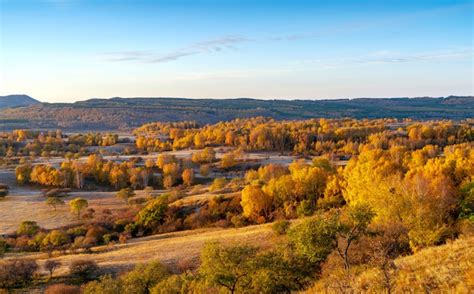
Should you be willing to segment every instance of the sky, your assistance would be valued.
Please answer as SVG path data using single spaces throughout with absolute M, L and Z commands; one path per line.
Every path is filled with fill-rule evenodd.
M 44 102 L 70 102 L 92 98 L 125 97 L 253 98 L 272 99 L 320 99 L 370 97 L 405 97 L 463 95 L 474 95 L 473 45 L 474 1 L 317 1 L 218 0 L 198 1 L 170 0 L 166 1 L 122 0 L 0 0 L 0 95 L 26 94 Z

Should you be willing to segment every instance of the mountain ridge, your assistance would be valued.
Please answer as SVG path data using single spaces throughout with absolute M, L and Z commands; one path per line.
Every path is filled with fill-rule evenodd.
M 88 100 L 71 103 L 42 103 L 21 107 L 0 109 L 0 129 L 22 128 L 80 130 L 116 130 L 133 128 L 149 122 L 160 121 L 175 121 L 192 120 L 202 124 L 259 116 L 271 117 L 278 120 L 291 119 L 306 119 L 319 117 L 328 118 L 378 118 L 387 117 L 403 119 L 408 118 L 419 120 L 442 119 L 461 120 L 474 117 L 474 96 L 447 96 L 449 97 L 387 98 L 369 98 L 310 100 L 282 100 L 278 99 L 266 100 L 249 98 L 215 99 L 210 98 L 204 99 L 156 97 L 152 98 L 141 97 L 129 98 L 116 97 L 110 98 L 93 98 Z

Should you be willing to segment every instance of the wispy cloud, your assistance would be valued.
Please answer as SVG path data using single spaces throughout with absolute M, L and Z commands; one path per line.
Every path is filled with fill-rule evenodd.
M 289 63 L 286 65 L 295 69 L 300 69 L 304 70 L 305 68 L 312 69 L 332 69 L 351 68 L 364 66 L 390 64 L 396 64 L 418 62 L 424 62 L 450 60 L 473 60 L 474 56 L 474 51 L 469 48 L 453 48 L 427 52 L 422 52 L 411 54 L 406 54 L 389 50 L 373 52 L 361 56 L 353 57 L 329 58 L 320 58 L 297 60 Z
M 105 60 L 115 62 L 121 62 L 132 61 L 144 63 L 160 63 L 174 61 L 187 56 L 199 54 L 207 54 L 215 52 L 219 52 L 225 50 L 238 50 L 237 44 L 254 41 L 256 40 L 237 35 L 230 35 L 214 39 L 197 42 L 170 52 L 162 53 L 155 51 L 134 51 L 112 52 L 104 54 Z
M 400 63 L 423 61 L 439 60 L 443 60 L 464 59 L 473 57 L 473 51 L 469 49 L 464 50 L 447 50 L 431 52 L 427 52 L 414 54 L 404 54 L 387 51 L 383 52 L 376 52 L 366 57 L 359 58 L 353 60 L 353 63 L 367 64 Z

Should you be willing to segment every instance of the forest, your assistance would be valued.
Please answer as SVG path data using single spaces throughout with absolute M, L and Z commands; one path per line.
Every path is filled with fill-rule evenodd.
M 279 120 L 296 120 L 317 118 L 352 118 L 359 119 L 368 118 L 372 119 L 389 117 L 399 119 L 410 118 L 416 120 L 442 119 L 461 120 L 474 117 L 474 96 L 450 96 L 437 98 L 428 97 L 408 98 L 371 98 L 312 100 L 287 100 L 279 99 L 265 100 L 245 98 L 233 99 L 142 98 L 128 98 L 92 99 L 70 103 L 35 103 L 31 105 L 22 107 L 0 108 L 0 130 L 27 129 L 58 129 L 70 131 L 82 131 L 86 130 L 105 131 L 129 130 L 145 124 L 158 121 L 163 122 L 195 121 L 201 124 L 217 123 L 221 121 L 227 121 L 239 118 L 248 118 L 261 116 L 273 118 Z
M 192 120 L 146 123 L 127 133 L 102 132 L 72 133 L 63 130 L 43 131 L 20 129 L 0 133 L 0 210 L 16 212 L 0 217 L 0 266 L 0 289 L 7 291 L 37 291 L 47 293 L 389 293 L 447 292 L 468 293 L 474 288 L 473 253 L 474 211 L 474 120 L 427 120 L 384 118 L 365 119 L 345 118 L 314 118 L 295 120 L 278 120 L 270 117 L 258 116 L 210 123 Z M 23 211 L 14 210 L 27 200 L 36 205 Z

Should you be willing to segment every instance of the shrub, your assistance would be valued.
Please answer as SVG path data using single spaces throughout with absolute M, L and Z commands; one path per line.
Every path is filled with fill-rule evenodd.
M 1 184 L 0 182 L 0 199 L 1 199 L 6 196 L 7 196 L 9 192 L 9 187 L 5 184 Z
M 92 278 L 93 277 L 97 274 L 99 268 L 95 262 L 90 260 L 75 260 L 77 261 L 73 261 L 69 267 L 70 273 L 75 276 L 79 278 L 80 280 L 85 281 Z
M 0 288 L 14 288 L 26 286 L 30 282 L 32 281 L 33 277 L 36 272 L 38 268 L 37 264 L 34 260 L 24 259 L 13 259 L 15 260 L 4 261 L 0 263 Z
M 4 255 L 6 251 L 7 247 L 7 242 L 4 238 L 0 237 L 0 257 L 1 259 Z
M 211 190 L 209 191 L 215 191 L 223 189 L 226 185 L 227 184 L 227 180 L 224 178 L 215 178 L 212 184 L 209 189 Z
M 311 201 L 309 200 L 302 200 L 297 207 L 297 215 L 300 217 L 309 216 L 313 214 L 314 212 L 314 207 Z
M 17 231 L 17 234 L 22 235 L 27 235 L 31 236 L 35 234 L 39 231 L 40 227 L 38 225 L 35 221 L 23 221 L 20 225 Z
M 117 279 L 113 279 L 110 275 L 106 275 L 101 277 L 98 281 L 94 281 L 90 282 L 84 287 L 83 294 L 94 294 L 98 293 L 103 294 L 119 294 L 124 293 L 122 288 L 121 281 Z
M 286 234 L 291 224 L 289 221 L 285 220 L 277 220 L 272 226 L 273 231 L 278 235 L 282 235 Z

